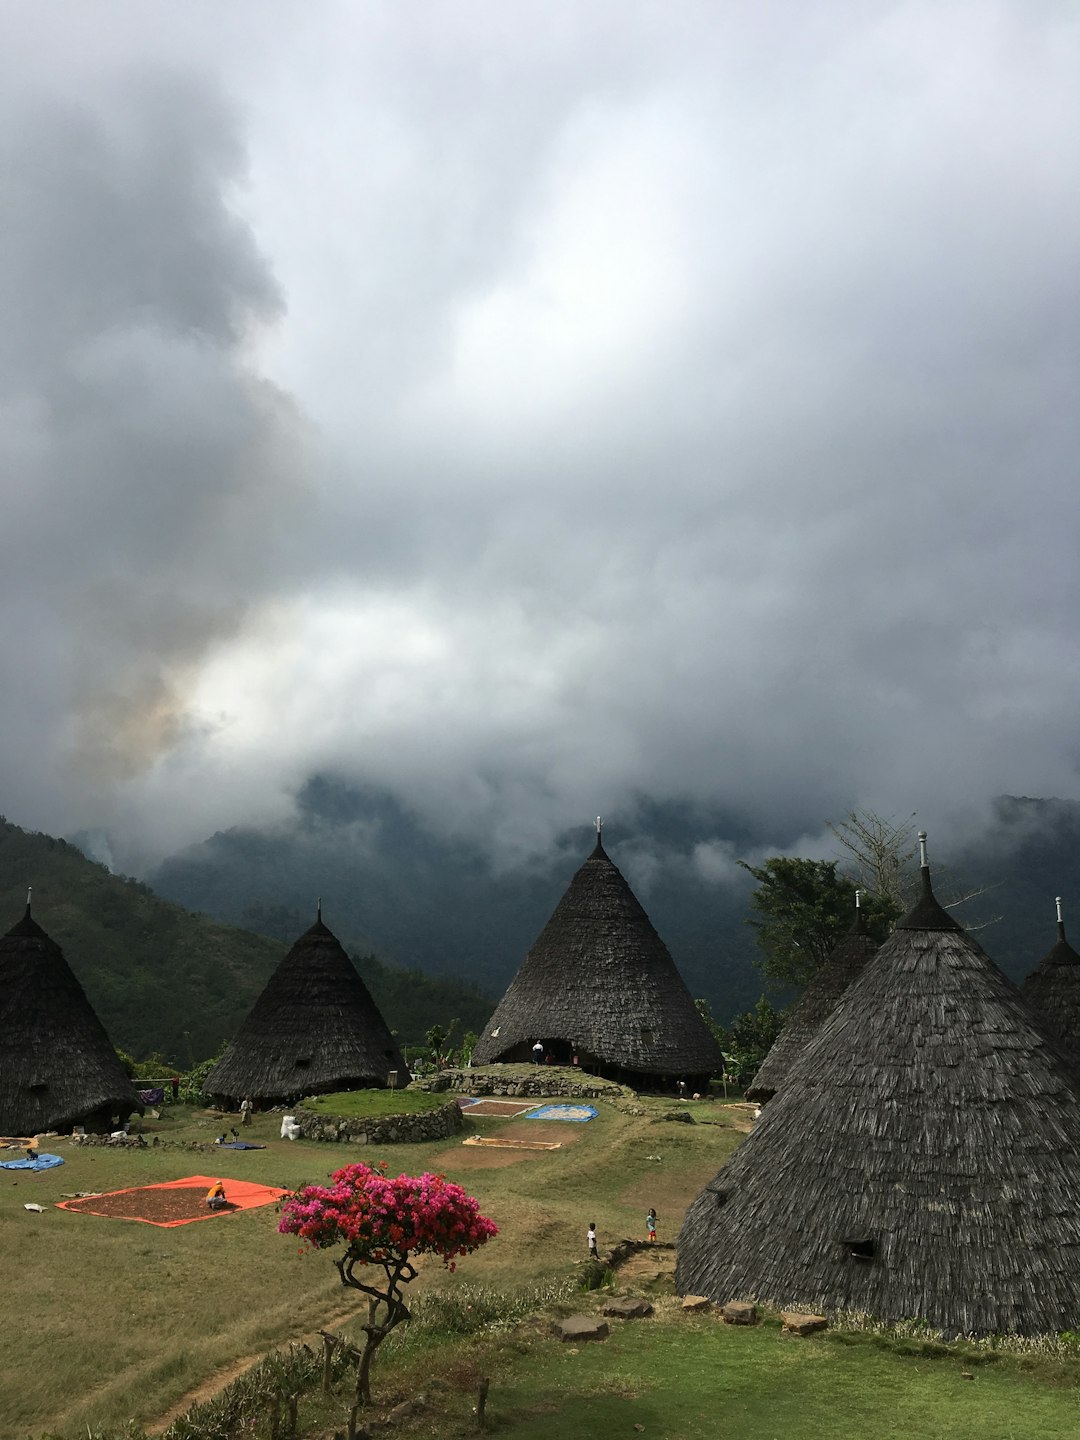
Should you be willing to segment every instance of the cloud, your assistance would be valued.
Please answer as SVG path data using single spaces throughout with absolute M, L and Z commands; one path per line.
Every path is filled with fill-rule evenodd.
M 26 610 L 33 655 L 6 641 L 3 674 L 25 676 L 7 749 L 15 816 L 121 830 L 135 859 L 231 822 L 288 815 L 293 795 L 316 770 L 388 788 L 436 830 L 487 835 L 505 858 L 539 854 L 565 826 L 653 795 L 715 803 L 770 844 L 787 845 L 858 804 L 944 822 L 1000 790 L 1073 796 L 1077 790 L 1076 403 L 1080 135 L 1072 119 L 1080 29 L 1071 6 L 1040 4 L 758 7 L 753 13 L 593 2 L 583 5 L 467 6 L 433 28 L 397 11 L 325 5 L 298 26 L 285 10 L 237 5 L 209 49 L 213 12 L 196 4 L 155 30 L 135 18 L 120 39 L 61 44 L 55 76 L 19 96 L 17 223 L 0 260 L 16 317 L 0 370 L 4 452 L 21 540 L 4 579 Z M 726 857 L 722 835 L 696 862 L 720 878 Z M 24 53 L 43 66 L 44 38 L 25 21 Z

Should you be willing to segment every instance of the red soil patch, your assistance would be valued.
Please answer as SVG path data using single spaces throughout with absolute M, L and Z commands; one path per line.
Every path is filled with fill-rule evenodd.
M 212 1211 L 206 1204 L 206 1193 L 214 1183 L 214 1177 L 193 1176 L 153 1186 L 133 1188 L 80 1199 L 60 1201 L 57 1208 L 88 1214 L 138 1221 L 163 1227 L 171 1227 L 219 1217 L 241 1210 L 261 1207 L 273 1203 L 289 1191 L 242 1181 L 224 1181 L 228 1207 Z

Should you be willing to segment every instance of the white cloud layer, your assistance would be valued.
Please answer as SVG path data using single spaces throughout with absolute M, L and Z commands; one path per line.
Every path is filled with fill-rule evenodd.
M 292 790 L 317 768 L 389 788 L 439 830 L 488 833 L 518 854 L 542 849 L 557 830 L 645 795 L 712 800 L 782 843 L 859 804 L 932 819 L 1000 790 L 1077 797 L 1078 443 L 1080 19 L 1072 3 L 763 5 L 566 3 L 455 6 L 71 3 L 1 4 L 0 111 L 7 222 L 0 229 L 0 465 L 5 490 L 3 806 L 13 820 L 47 829 L 104 828 L 129 867 L 221 825 L 288 815 Z M 697 863 L 719 879 L 731 860 L 721 839 Z

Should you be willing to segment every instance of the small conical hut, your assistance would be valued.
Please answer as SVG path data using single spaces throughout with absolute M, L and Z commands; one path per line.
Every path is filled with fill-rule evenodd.
M 1080 1326 L 1080 1096 L 1070 1080 L 1067 1057 L 1035 1021 L 1018 991 L 934 898 L 924 856 L 922 897 L 853 982 L 738 1151 L 689 1207 L 678 1239 L 677 1288 L 723 1302 L 740 1297 L 826 1313 L 863 1312 L 886 1322 L 920 1318 L 947 1334 L 1054 1333 Z
M 582 1068 L 642 1088 L 674 1087 L 682 1079 L 690 1089 L 706 1087 L 709 1076 L 721 1068 L 722 1058 L 714 1038 L 698 1013 L 668 951 L 624 877 L 603 849 L 598 821 L 596 846 L 576 874 L 510 985 L 474 1051 L 474 1064 L 528 1060 L 536 1043 L 558 1063 L 572 1063 L 576 1055 Z
M 407 1083 L 409 1070 L 370 993 L 338 940 L 321 919 L 321 907 L 315 924 L 299 938 L 277 968 L 237 1034 L 205 1081 L 204 1092 L 217 1103 L 235 1107 L 246 1097 L 259 1107 L 340 1090 L 386 1087 L 390 1072 L 396 1071 L 401 1083 Z
M 763 1103 L 770 1099 L 785 1082 L 791 1068 L 837 1005 L 844 992 L 879 948 L 878 942 L 869 935 L 860 903 L 860 892 L 856 892 L 856 913 L 852 926 L 830 953 L 786 1018 L 779 1034 L 746 1092 L 746 1098 Z
M 96 1132 L 109 1131 L 142 1108 L 104 1028 L 59 947 L 33 919 L 29 902 L 23 918 L 0 939 L 0 1134 L 25 1137 L 50 1130 L 69 1131 L 77 1125 Z
M 1074 1056 L 1080 1051 L 1080 956 L 1066 940 L 1061 897 L 1057 897 L 1057 937 L 1055 943 L 1034 971 L 1025 979 L 1021 988 L 1025 999 L 1045 1028 Z

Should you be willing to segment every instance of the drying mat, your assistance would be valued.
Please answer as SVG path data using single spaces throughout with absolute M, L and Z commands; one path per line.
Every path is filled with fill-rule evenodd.
M 595 1118 L 598 1113 L 597 1109 L 590 1105 L 560 1104 L 551 1104 L 530 1110 L 525 1118 L 536 1120 L 547 1120 L 583 1123 Z
M 560 1142 L 544 1142 L 472 1136 L 462 1141 L 463 1145 L 522 1150 L 547 1151 L 562 1148 Z
M 470 1116 L 513 1118 L 532 1108 L 534 1102 L 484 1098 L 464 1102 L 458 1101 L 461 1108 Z
M 164 1227 L 173 1227 L 272 1204 L 290 1191 L 223 1177 L 229 1208 L 212 1211 L 206 1204 L 206 1195 L 216 1177 L 190 1176 L 175 1181 L 117 1191 L 91 1197 L 58 1202 L 58 1208 L 76 1212 L 136 1221 Z

